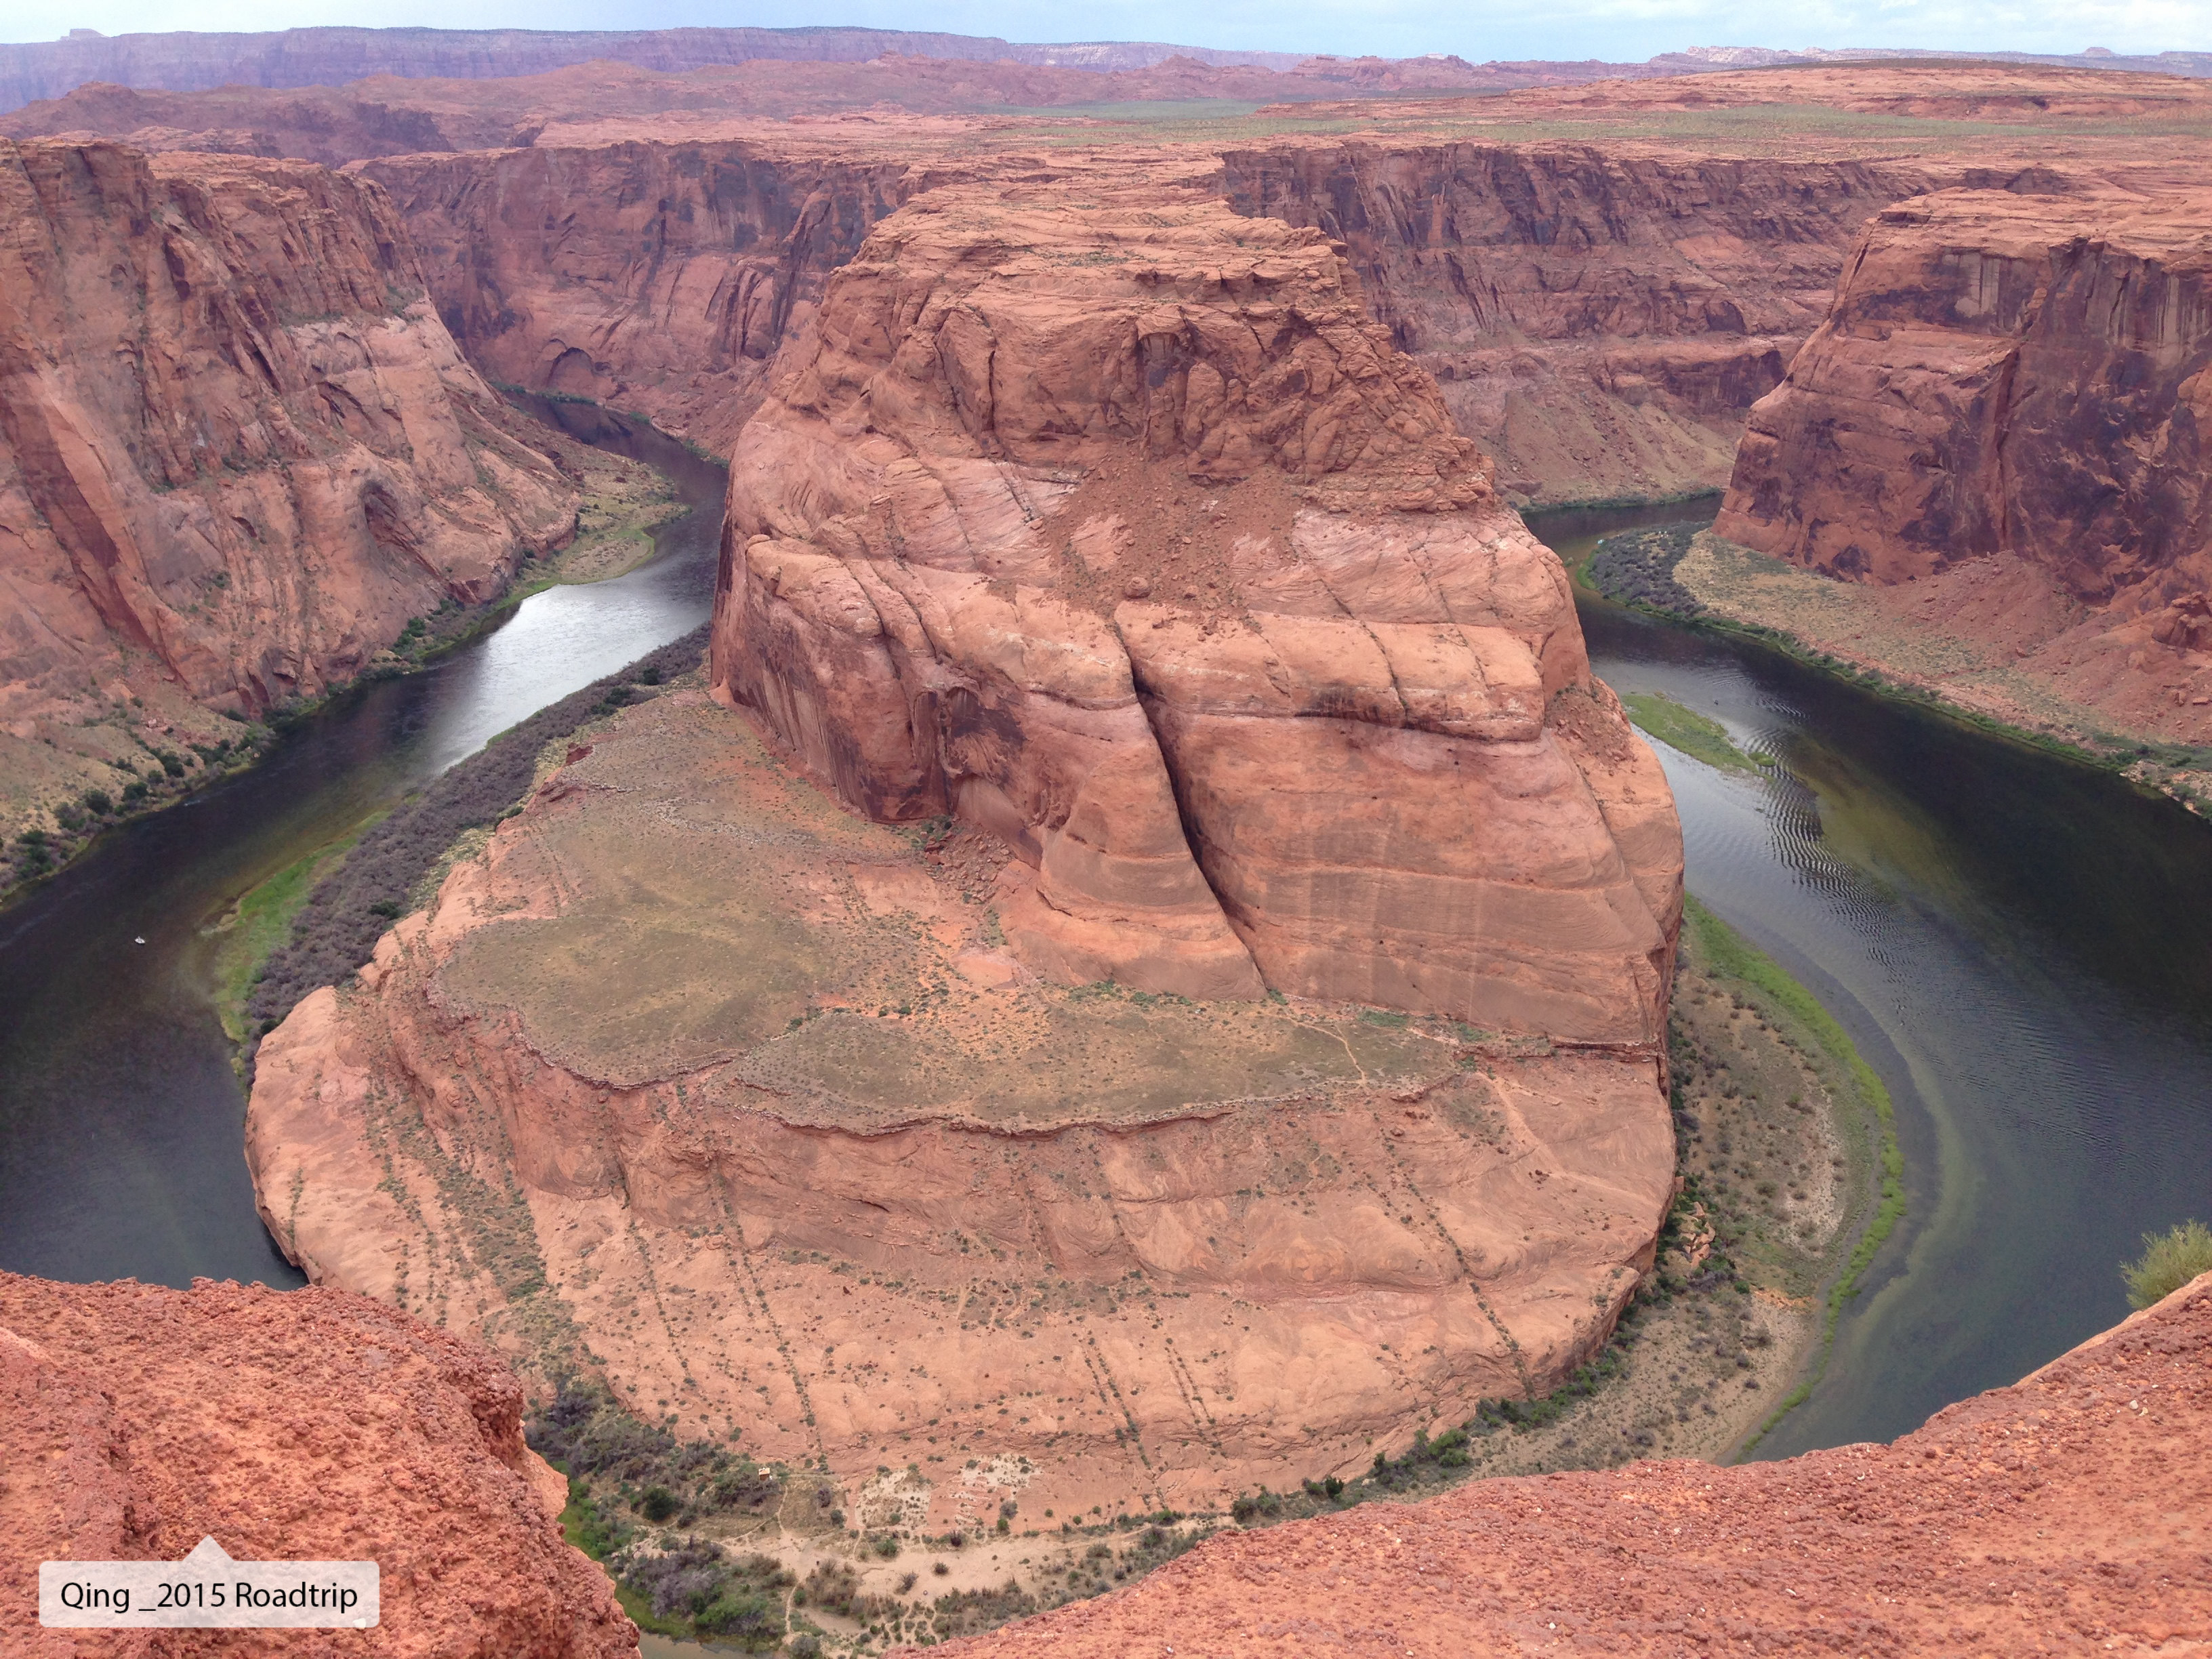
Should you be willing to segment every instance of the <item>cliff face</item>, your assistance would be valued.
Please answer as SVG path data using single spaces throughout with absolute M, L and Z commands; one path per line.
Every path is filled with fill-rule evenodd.
M 496 404 L 422 296 L 406 233 L 380 191 L 305 165 L 203 157 L 154 157 L 110 144 L 0 143 L 0 726 L 25 742 L 113 707 L 156 683 L 212 708 L 247 714 L 354 674 L 412 617 L 449 599 L 480 602 L 500 592 L 520 557 L 557 541 L 573 526 L 574 494 L 550 461 L 501 430 Z
M 1233 1656 L 1332 1649 L 1442 1656 L 1513 1651 L 1601 1634 L 1607 1652 L 1655 1656 L 1731 1648 L 1918 1655 L 2188 1651 L 2212 1633 L 2212 1561 L 2199 1521 L 2212 1497 L 2212 1274 L 2021 1381 L 1951 1407 L 1891 1446 L 1858 1445 L 1725 1469 L 1686 1461 L 1639 1464 L 1620 1471 L 1481 1481 L 1417 1505 L 1367 1505 L 1340 1516 L 1213 1540 L 1128 1591 L 1067 1608 L 943 1650 L 957 1655 L 1116 1659 L 1172 1635 L 1176 1649 Z
M 520 1387 L 495 1356 L 367 1298 L 320 1289 L 283 1293 L 201 1280 L 187 1293 L 132 1283 L 65 1285 L 0 1273 L 0 1646 L 14 1659 L 130 1659 L 206 1651 L 372 1652 L 410 1658 L 494 1653 L 519 1659 L 614 1659 L 637 1652 L 637 1638 L 601 1571 L 563 1540 L 555 1518 L 566 1484 L 523 1444 Z M 376 1559 L 380 1565 L 381 1622 L 373 1632 L 298 1632 L 276 1638 L 129 1630 L 46 1631 L 38 1626 L 38 1565 L 43 1560 L 176 1560 L 210 1535 L 236 1560 Z
M 1680 845 L 1663 779 L 1588 666 L 1563 571 L 1498 501 L 1431 382 L 1363 313 L 1357 282 L 1319 234 L 1230 214 L 1208 191 L 1095 179 L 1047 186 L 952 185 L 915 199 L 832 278 L 811 333 L 791 351 L 734 453 L 712 662 L 716 687 L 751 708 L 853 807 L 895 823 L 947 812 L 1000 835 L 1036 876 L 1007 915 L 1009 931 L 1041 972 L 1205 997 L 1279 990 L 1445 1013 L 1480 1024 L 1593 1041 L 1656 1042 L 1679 902 Z
M 1884 583 L 1914 580 L 1966 560 L 2001 554 L 2044 565 L 2067 592 L 2088 604 L 2165 603 L 2212 581 L 2212 483 L 2205 428 L 2212 410 L 2212 219 L 2193 202 L 2087 189 L 2038 197 L 1953 190 L 1899 204 L 1878 215 L 1851 258 L 1831 314 L 1750 423 L 1718 530 L 1727 538 L 1834 575 Z
M 1796 350 L 1823 318 L 1838 270 L 1869 214 L 1929 186 L 1931 171 L 1921 161 L 1743 160 L 1589 144 L 1511 145 L 1351 139 L 1299 142 L 1224 154 L 1225 193 L 1239 212 L 1316 227 L 1346 246 L 1378 320 L 1440 380 L 1460 429 L 1498 458 L 1501 483 L 1517 495 L 1539 499 L 1666 494 L 1721 485 L 1748 408 L 1779 382 Z
M 1723 538 L 1848 581 L 1909 590 L 1868 601 L 1890 635 L 1947 643 L 1973 685 L 1964 695 L 2034 724 L 2039 696 L 2075 711 L 2062 724 L 2106 725 L 2193 742 L 2212 731 L 2212 226 L 2197 196 L 2137 196 L 2063 177 L 2047 196 L 1949 190 L 1900 204 L 1876 216 L 1849 264 L 1832 314 L 1752 417 L 1717 532 Z M 1911 645 L 1877 647 L 1869 637 L 1855 653 L 1916 666 Z
M 630 143 L 372 161 L 355 170 L 385 186 L 408 222 L 439 313 L 477 364 L 494 379 L 540 391 L 589 397 L 649 414 L 664 427 L 714 448 L 726 447 L 755 406 L 769 359 L 809 315 L 828 272 L 852 255 L 875 222 L 896 207 L 911 188 L 906 161 L 841 155 L 834 146 L 704 141 Z

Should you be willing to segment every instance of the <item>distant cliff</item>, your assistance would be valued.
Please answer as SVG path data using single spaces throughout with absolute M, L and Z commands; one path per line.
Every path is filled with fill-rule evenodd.
M 574 492 L 547 458 L 506 434 L 495 396 L 464 360 L 422 291 L 411 243 L 381 190 L 309 165 L 207 156 L 149 156 L 113 144 L 0 143 L 0 733 L 27 743 L 157 690 L 247 715 L 354 675 L 414 617 L 447 601 L 481 602 L 499 593 L 526 553 L 553 545 L 574 526 Z
M 668 73 L 760 58 L 859 63 L 891 52 L 903 55 L 1064 65 L 1103 70 L 1146 67 L 1176 56 L 1216 64 L 1248 64 L 1286 70 L 1303 60 L 1300 53 L 1223 51 L 1141 41 L 1031 45 L 942 33 L 826 27 L 789 28 L 683 28 L 624 31 L 485 30 L 326 27 L 257 33 L 180 32 L 105 36 L 82 30 L 58 41 L 0 45 L 0 111 L 61 94 L 88 81 L 106 81 L 130 87 L 198 90 L 235 84 L 280 87 L 340 84 L 373 76 L 472 78 L 528 75 L 595 60 L 611 60 Z
M 1778 383 L 1796 349 L 1819 323 L 1838 271 L 1867 216 L 1891 201 L 1930 187 L 1926 161 L 1792 161 L 1628 151 L 1585 145 L 1352 140 L 1283 142 L 1224 154 L 1225 191 L 1238 211 L 1316 227 L 1346 246 L 1377 319 L 1439 380 L 1460 428 L 1498 459 L 1501 484 L 1522 499 L 1659 495 L 1721 485 L 1749 406 Z

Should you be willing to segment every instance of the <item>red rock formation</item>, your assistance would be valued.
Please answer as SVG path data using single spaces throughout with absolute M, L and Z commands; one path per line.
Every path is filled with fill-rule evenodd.
M 1890 1446 L 1859 1445 L 1726 1469 L 1687 1461 L 1639 1464 L 1618 1472 L 1488 1480 L 1419 1504 L 1371 1504 L 1337 1516 L 1215 1539 L 1134 1587 L 939 1650 L 951 1655 L 1096 1659 L 1172 1650 L 1231 1658 L 1325 1651 L 1437 1656 L 1574 1649 L 1653 1656 L 1738 1650 L 1922 1656 L 2191 1652 L 2212 1640 L 2212 1556 L 2202 1527 L 2212 1493 L 2212 1274 L 2022 1380 L 1952 1407 Z
M 501 1659 L 612 1659 L 637 1653 L 637 1638 L 599 1568 L 565 1542 L 553 1517 L 564 1483 L 523 1444 L 520 1386 L 495 1355 L 362 1297 L 319 1289 L 283 1293 L 200 1279 L 188 1293 L 136 1284 L 65 1285 L 0 1273 L 0 1648 L 13 1659 L 125 1659 L 199 1653 L 374 1654 L 417 1659 L 497 1655 Z M 208 1535 L 237 1559 L 377 1560 L 380 1571 L 380 1624 L 372 1632 L 201 1632 L 42 1630 L 38 1624 L 38 1567 L 42 1560 L 177 1560 Z
M 1125 189 L 1097 174 L 1042 186 L 951 185 L 915 199 L 832 278 L 810 337 L 789 353 L 733 457 L 713 673 L 857 809 L 896 823 L 948 811 L 1006 839 L 1037 874 L 1009 909 L 1008 932 L 1042 972 L 1204 996 L 1255 996 L 1261 988 L 1444 1013 L 1481 1024 L 1600 1042 L 1656 1042 L 1680 896 L 1680 845 L 1664 780 L 1588 667 L 1563 571 L 1493 495 L 1473 446 L 1455 435 L 1434 385 L 1365 317 L 1355 278 L 1318 234 L 1231 215 L 1209 191 L 1158 180 Z
M 2012 672 L 2136 730 L 2186 738 L 2212 730 L 2202 711 L 2212 685 L 2212 630 L 2203 623 L 2212 567 L 2212 227 L 2201 195 L 2136 195 L 2062 176 L 2047 195 L 1949 190 L 1900 204 L 1877 216 L 1851 259 L 1832 313 L 1751 420 L 1717 532 L 1728 539 L 1844 580 L 1885 585 L 1933 582 L 1948 599 L 1899 611 L 1907 630 L 2002 647 Z M 1978 603 L 1994 579 L 1980 561 L 2005 572 L 2003 605 Z
M 1960 562 L 1999 553 L 2046 566 L 2067 591 L 2087 603 L 2160 606 L 2212 583 L 2212 452 L 2203 431 L 2212 406 L 2212 218 L 2199 201 L 2079 188 L 2033 196 L 1947 190 L 1880 213 L 1851 258 L 1832 313 L 1750 423 L 1717 531 L 1727 538 L 1835 575 L 1893 584 L 1932 574 Z
M 386 188 L 408 222 L 440 313 L 478 366 L 495 380 L 642 410 L 671 431 L 725 448 L 754 408 L 769 359 L 810 314 L 823 279 L 909 191 L 909 162 L 880 146 L 787 136 L 780 144 L 744 140 L 649 141 L 370 161 L 356 170 Z
M 1193 1003 L 1115 988 L 1041 985 L 1008 956 L 983 835 L 921 838 L 860 820 L 765 748 L 748 719 L 685 689 L 622 712 L 449 877 L 431 910 L 401 921 L 358 981 L 306 1000 L 260 1047 L 246 1139 L 260 1204 L 275 1237 L 317 1282 L 359 1290 L 494 1342 L 532 1377 L 599 1370 L 639 1413 L 834 1477 L 856 1519 L 884 1494 L 880 1469 L 927 1510 L 901 1522 L 935 1534 L 992 1522 L 1000 1499 L 1018 1495 L 1023 1512 L 1221 1508 L 1253 1486 L 1365 1468 L 1376 1449 L 1495 1398 L 1542 1395 L 1592 1356 L 1649 1267 L 1674 1188 L 1673 1130 L 1654 1055 L 1471 1039 L 1464 1026 L 1292 1002 Z M 1000 618 L 966 617 L 970 641 Z
M 380 191 L 309 166 L 192 156 L 154 158 L 112 144 L 0 143 L 0 587 L 9 598 L 0 631 L 0 726 L 25 739 L 128 696 L 150 676 L 216 708 L 250 713 L 350 677 L 418 614 L 448 599 L 482 602 L 501 592 L 519 559 L 562 538 L 573 526 L 574 494 L 547 459 L 504 434 L 495 398 L 459 355 L 422 294 L 406 233 Z
M 1626 146 L 1425 143 L 1409 137 L 1283 141 L 1224 153 L 1224 190 L 1238 211 L 1316 226 L 1346 246 L 1378 320 L 1440 380 L 1459 428 L 1498 458 L 1502 482 L 1524 499 L 1669 495 L 1722 483 L 1747 409 L 1771 388 L 1823 314 L 1838 270 L 1869 213 L 1934 182 L 1926 161 L 1743 159 Z

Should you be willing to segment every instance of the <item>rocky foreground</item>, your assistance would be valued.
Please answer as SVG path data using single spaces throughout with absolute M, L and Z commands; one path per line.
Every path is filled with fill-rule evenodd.
M 2023 1379 L 1950 1407 L 1892 1445 L 1858 1445 L 1728 1469 L 1686 1461 L 1478 1483 L 1419 1505 L 1368 1505 L 1341 1516 L 1217 1540 L 1130 1589 L 951 1647 L 950 1653 L 1080 1659 L 1159 1655 L 1601 1653 L 1680 1656 L 1726 1652 L 1914 1655 L 2201 1654 L 2212 1641 L 2212 1275 Z
M 125 1659 L 190 1654 L 386 1655 L 410 1659 L 613 1659 L 636 1653 L 637 1637 L 598 1568 L 562 1540 L 555 1518 L 565 1484 L 523 1444 L 521 1387 L 495 1356 L 367 1298 L 319 1289 L 286 1293 L 201 1280 L 188 1293 L 131 1282 L 79 1286 L 0 1273 L 0 1650 L 14 1659 Z M 38 1568 L 41 1560 L 179 1559 L 209 1535 L 237 1560 L 377 1560 L 381 1565 L 381 1624 L 373 1631 L 200 1632 L 43 1630 L 38 1625 Z

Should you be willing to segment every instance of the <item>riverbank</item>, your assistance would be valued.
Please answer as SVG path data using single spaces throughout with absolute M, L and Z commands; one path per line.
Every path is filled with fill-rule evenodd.
M 2212 672 L 2201 695 L 2153 706 L 2123 676 L 2124 665 L 2081 610 L 2035 586 L 2031 575 L 1985 560 L 1902 589 L 1837 581 L 1729 543 L 1706 530 L 1676 526 L 1607 538 L 1571 574 L 1587 590 L 1675 623 L 1747 637 L 1872 691 L 1923 707 L 2004 739 L 2117 774 L 2201 817 L 2212 809 Z M 2086 702 L 2103 687 L 2111 701 Z M 2083 636 L 2078 655 L 2068 641 Z
M 593 447 L 523 412 L 511 418 L 532 420 L 531 442 L 568 477 L 580 495 L 575 532 L 565 545 L 546 557 L 526 559 L 502 594 L 479 606 L 449 601 L 410 621 L 392 645 L 372 657 L 356 676 L 248 720 L 202 706 L 167 681 L 141 674 L 118 690 L 107 714 L 71 731 L 67 745 L 0 736 L 0 902 L 71 864 L 110 830 L 177 805 L 256 763 L 284 732 L 362 685 L 418 670 L 496 627 L 523 600 L 553 586 L 608 580 L 637 568 L 654 554 L 653 530 L 686 511 L 668 477 L 647 465 Z

